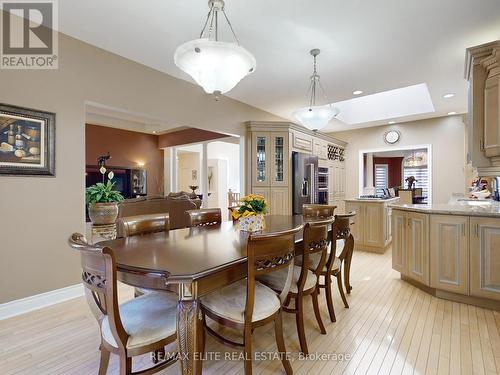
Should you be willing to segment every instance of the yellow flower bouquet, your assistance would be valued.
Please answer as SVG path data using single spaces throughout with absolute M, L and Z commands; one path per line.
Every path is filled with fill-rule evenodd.
M 267 211 L 267 202 L 263 196 L 252 194 L 250 194 L 240 199 L 241 206 L 236 210 L 232 212 L 233 219 L 239 219 L 240 230 L 244 231 L 253 232 L 263 230 L 265 224 L 264 215 Z

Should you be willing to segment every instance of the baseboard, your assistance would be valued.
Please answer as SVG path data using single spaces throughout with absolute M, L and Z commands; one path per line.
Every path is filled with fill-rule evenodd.
M 8 302 L 0 305 L 0 320 L 2 320 L 23 314 L 59 303 L 85 295 L 84 294 L 83 284 L 77 284 L 71 286 L 36 295 Z

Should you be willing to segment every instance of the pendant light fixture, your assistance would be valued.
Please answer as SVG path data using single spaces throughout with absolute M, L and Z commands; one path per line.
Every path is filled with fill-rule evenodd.
M 209 12 L 199 38 L 180 45 L 175 51 L 174 60 L 177 66 L 192 77 L 196 83 L 202 87 L 206 93 L 213 94 L 218 97 L 234 88 L 242 78 L 255 71 L 256 61 L 253 55 L 240 45 L 232 26 L 225 12 L 223 0 L 209 0 Z M 234 38 L 234 42 L 224 42 L 219 40 L 219 21 L 223 16 Z
M 312 49 L 309 53 L 313 56 L 314 62 L 313 69 L 313 73 L 310 79 L 311 80 L 310 89 L 310 99 L 308 107 L 300 108 L 292 113 L 295 117 L 302 125 L 311 130 L 317 131 L 325 127 L 329 122 L 332 119 L 339 113 L 339 110 L 332 105 L 334 104 L 316 105 L 316 97 L 318 86 L 319 86 L 326 101 L 328 101 L 326 97 L 325 91 L 320 81 L 320 77 L 317 72 L 317 57 L 320 53 L 320 49 Z

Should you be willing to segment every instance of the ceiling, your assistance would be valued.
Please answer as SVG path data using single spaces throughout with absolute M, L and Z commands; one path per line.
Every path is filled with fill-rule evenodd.
M 466 88 L 464 77 L 465 48 L 500 39 L 500 0 L 426 0 L 412 1 L 390 0 L 313 0 L 226 0 L 226 10 L 242 45 L 255 55 L 258 68 L 227 95 L 233 98 L 291 120 L 293 110 L 307 104 L 308 80 L 313 66 L 308 50 L 317 47 L 323 51 L 318 59 L 318 70 L 329 101 L 336 102 L 353 98 L 353 90 L 363 90 L 365 95 L 426 82 L 435 109 L 434 113 L 407 116 L 394 119 L 400 122 L 429 117 L 443 116 L 452 111 L 462 113 L 467 111 Z M 192 80 L 174 65 L 173 57 L 176 47 L 187 40 L 197 38 L 208 11 L 207 0 L 154 0 L 142 1 L 120 0 L 60 0 L 59 28 L 62 32 L 94 45 L 187 81 Z M 324 131 L 333 131 L 386 124 L 387 119 L 354 125 L 346 125 L 335 119 Z M 455 98 L 443 99 L 443 93 L 456 93 Z

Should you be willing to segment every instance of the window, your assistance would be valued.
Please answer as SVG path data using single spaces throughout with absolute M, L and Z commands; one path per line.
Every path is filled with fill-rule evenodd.
M 407 189 L 407 184 L 405 181 L 407 177 L 414 176 L 417 180 L 414 186 L 416 188 L 422 188 L 422 196 L 429 197 L 429 175 L 427 166 L 420 167 L 403 167 L 403 186 Z
M 384 189 L 388 189 L 388 164 L 375 164 L 375 186 L 376 194 L 384 194 Z

